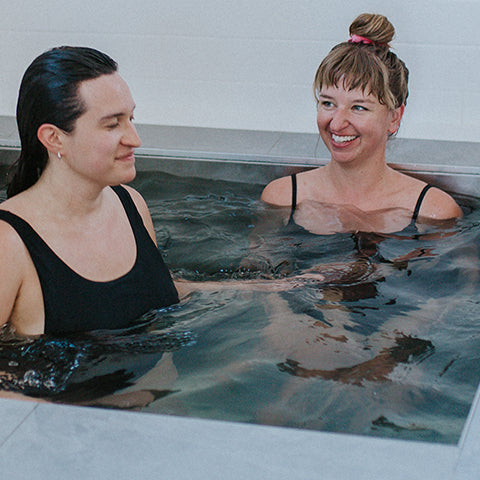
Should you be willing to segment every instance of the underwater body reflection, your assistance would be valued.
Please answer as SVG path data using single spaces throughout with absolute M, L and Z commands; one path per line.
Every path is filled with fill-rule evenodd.
M 113 332 L 100 331 L 60 338 L 15 339 L 5 331 L 0 352 L 1 390 L 49 401 L 141 410 L 150 412 L 447 443 L 457 443 L 480 377 L 479 356 L 480 291 L 478 279 L 479 212 L 473 199 L 469 199 L 464 218 L 449 226 L 427 226 L 423 231 L 394 234 L 338 234 L 322 236 L 291 228 L 262 228 L 258 219 L 276 213 L 258 200 L 262 186 L 182 178 L 151 172 L 138 174 L 135 184 L 150 205 L 159 245 L 174 277 L 222 282 L 222 289 L 195 292 L 177 306 L 151 312 L 130 329 Z M 238 282 L 256 278 L 286 279 L 319 271 L 325 279 L 302 282 L 284 291 L 252 291 L 237 288 Z

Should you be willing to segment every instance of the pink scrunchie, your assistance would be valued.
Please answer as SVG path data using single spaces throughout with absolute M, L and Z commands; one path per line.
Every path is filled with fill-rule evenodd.
M 353 34 L 355 35 L 351 35 L 350 39 L 347 41 L 350 43 L 359 43 L 377 45 L 382 45 L 377 42 L 371 40 L 365 37 L 357 35 Z

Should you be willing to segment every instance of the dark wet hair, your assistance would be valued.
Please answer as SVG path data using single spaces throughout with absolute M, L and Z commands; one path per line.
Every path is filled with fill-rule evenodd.
M 337 86 L 341 84 L 348 89 L 361 88 L 365 93 L 375 95 L 381 104 L 385 105 L 392 110 L 406 104 L 408 93 L 408 80 L 409 72 L 404 62 L 400 59 L 390 49 L 390 43 L 394 36 L 395 30 L 393 26 L 384 15 L 364 13 L 358 16 L 350 26 L 349 32 L 351 36 L 358 36 L 365 41 L 350 41 L 341 43 L 332 48 L 320 65 L 315 76 L 314 87 L 315 96 L 318 101 L 322 87 Z
M 21 145 L 21 154 L 12 167 L 11 177 L 7 189 L 7 196 L 11 197 L 27 189 L 36 183 L 47 165 L 48 153 L 37 137 L 37 131 L 42 124 L 50 123 L 70 134 L 74 129 L 76 120 L 83 114 L 86 108 L 78 93 L 80 83 L 86 80 L 94 79 L 106 74 L 111 74 L 117 71 L 117 63 L 107 55 L 92 48 L 63 46 L 46 51 L 35 59 L 26 70 L 20 86 L 16 115 Z

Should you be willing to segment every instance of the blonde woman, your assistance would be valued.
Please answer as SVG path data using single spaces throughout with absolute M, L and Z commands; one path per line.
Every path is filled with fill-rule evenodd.
M 385 153 L 388 138 L 397 132 L 403 115 L 408 94 L 408 68 L 390 49 L 390 43 L 395 33 L 394 28 L 385 16 L 374 14 L 360 14 L 350 26 L 350 39 L 335 46 L 321 63 L 315 76 L 314 91 L 318 104 L 317 123 L 320 135 L 331 155 L 331 160 L 327 165 L 308 171 L 275 180 L 264 188 L 262 199 L 269 204 L 291 208 L 290 217 L 285 219 L 318 234 L 361 231 L 386 233 L 399 231 L 421 220 L 442 220 L 460 217 L 463 213 L 452 197 L 443 191 L 393 169 L 386 164 Z

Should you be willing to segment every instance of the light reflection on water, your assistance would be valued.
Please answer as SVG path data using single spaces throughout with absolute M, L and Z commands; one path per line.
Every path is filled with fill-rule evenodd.
M 297 229 L 266 229 L 258 234 L 258 214 L 276 215 L 258 201 L 261 186 L 175 178 L 153 173 L 140 174 L 135 184 L 145 196 L 153 214 L 159 245 L 175 277 L 222 282 L 218 291 L 197 291 L 178 306 L 150 313 L 129 330 L 114 332 L 96 332 L 64 338 L 42 338 L 20 341 L 5 335 L 0 350 L 1 388 L 59 402 L 141 410 L 151 412 L 449 443 L 457 443 L 480 377 L 479 352 L 480 295 L 478 278 L 479 210 L 468 211 L 464 219 L 448 229 L 430 227 L 420 235 L 312 235 Z M 313 280 L 282 292 L 239 290 L 229 281 L 259 278 L 273 281 L 316 270 L 325 276 L 323 283 Z

